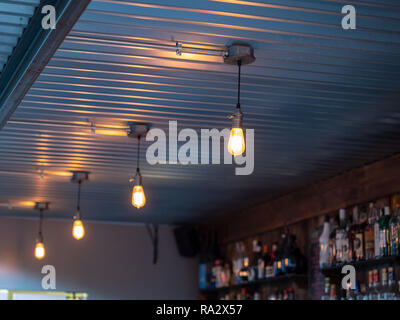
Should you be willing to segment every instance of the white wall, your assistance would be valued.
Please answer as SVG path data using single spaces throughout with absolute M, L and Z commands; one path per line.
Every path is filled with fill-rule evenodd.
M 16 219 L 0 217 L 0 289 L 29 290 L 41 290 L 41 269 L 43 265 L 50 264 L 56 267 L 57 291 L 66 291 L 85 292 L 89 294 L 89 299 L 195 299 L 197 295 L 197 260 L 180 257 L 175 244 L 172 228 L 165 226 L 159 227 L 159 255 L 157 265 L 152 265 L 152 247 L 146 228 L 142 226 L 101 224 L 101 223 L 85 223 L 86 236 L 79 241 L 72 238 L 71 231 L 72 222 L 62 221 L 51 221 L 45 220 L 43 231 L 46 250 L 46 256 L 43 260 L 39 261 L 34 258 L 33 253 L 38 225 L 37 220 Z

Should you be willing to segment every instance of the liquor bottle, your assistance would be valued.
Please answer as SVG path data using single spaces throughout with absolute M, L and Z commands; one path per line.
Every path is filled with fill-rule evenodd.
M 216 288 L 217 286 L 217 279 L 216 270 L 217 266 L 215 265 L 216 261 L 214 261 L 211 268 L 210 285 L 211 288 Z
M 368 288 L 370 289 L 374 287 L 374 275 L 373 270 L 369 270 L 368 273 Z
M 287 227 L 286 225 L 281 235 L 281 239 L 279 244 L 278 246 L 278 250 L 277 257 L 279 257 L 280 261 L 280 263 L 278 263 L 279 274 L 284 274 L 288 271 L 286 269 L 287 265 L 286 261 L 287 257 L 289 235 L 289 231 Z
M 295 295 L 294 288 L 290 287 L 288 290 L 288 300 L 295 300 Z
M 330 300 L 337 300 L 336 287 L 336 285 L 335 284 L 331 284 L 330 293 Z
M 349 235 L 350 229 L 352 226 L 352 218 L 346 219 L 345 217 L 345 231 L 346 229 L 345 237 L 343 243 L 343 263 L 346 263 L 351 261 L 352 260 L 351 251 L 351 247 Z
M 394 269 L 393 266 L 389 266 L 391 267 L 388 267 L 388 285 L 391 287 L 393 287 L 395 283 Z
M 244 265 L 245 253 L 245 246 L 243 242 L 238 242 L 236 243 L 235 258 L 233 262 L 234 282 L 235 284 L 239 284 L 241 281 L 240 275 L 239 274 Z
M 250 298 L 250 297 L 246 289 L 247 288 L 243 288 L 242 287 L 241 292 L 239 295 L 238 300 L 249 300 Z
M 267 278 L 272 277 L 275 275 L 275 257 L 277 253 L 277 247 L 278 249 L 277 243 L 273 243 L 272 246 L 271 254 L 268 263 L 267 261 L 266 269 L 265 273 Z
M 349 260 L 354 261 L 356 260 L 356 252 L 358 245 L 359 247 L 359 243 L 360 242 L 356 241 L 356 235 L 358 227 L 359 218 L 358 211 L 358 207 L 354 205 L 353 210 L 353 215 L 351 221 L 351 225 L 349 222 L 348 226 L 349 248 Z
M 381 256 L 380 237 L 380 230 L 379 226 L 380 216 L 381 211 L 379 210 L 377 210 L 377 214 L 376 218 L 374 222 L 374 254 L 376 259 L 380 257 Z
M 240 269 L 239 274 L 240 279 L 242 283 L 245 283 L 249 281 L 249 259 L 250 258 L 246 257 L 244 259 L 243 267 Z
M 349 242 L 347 230 L 346 217 L 345 209 L 340 209 L 339 214 L 340 224 L 336 231 L 336 259 L 339 264 L 348 262 L 349 261 L 348 252 L 349 246 Z
M 324 293 L 322 297 L 321 296 L 321 300 L 329 300 L 330 296 L 330 279 L 329 277 L 325 277 L 324 286 Z
M 396 207 L 392 216 L 389 222 L 390 228 L 390 254 L 394 256 L 399 255 L 399 242 L 400 222 L 400 204 L 396 204 Z
M 262 258 L 261 247 L 261 242 L 257 240 L 253 240 L 253 257 L 252 264 L 249 271 L 249 281 L 256 281 L 258 278 L 258 263 L 261 258 Z
M 369 206 L 368 219 L 368 223 L 365 228 L 364 230 L 365 248 L 365 255 L 366 259 L 374 259 L 375 257 L 375 246 L 374 229 L 375 221 L 377 217 L 377 213 L 376 208 L 375 208 L 373 203 L 370 203 Z
M 276 276 L 282 274 L 282 268 L 281 264 L 280 251 L 278 245 L 278 243 L 274 243 L 273 246 L 273 257 L 274 255 L 273 262 L 273 275 Z
M 386 287 L 388 284 L 388 269 L 386 268 L 382 268 L 381 271 L 381 285 L 382 287 Z
M 201 290 L 206 289 L 207 289 L 210 287 L 210 283 L 208 277 L 209 272 L 208 271 L 208 266 L 207 262 L 203 260 L 202 256 L 200 257 L 199 274 L 199 287 Z
M 288 290 L 287 289 L 283 289 L 282 294 L 282 300 L 288 300 Z
M 303 267 L 301 259 L 301 255 L 300 251 L 297 246 L 296 241 L 296 235 L 288 233 L 285 238 L 285 242 L 282 251 L 282 257 L 281 255 L 282 263 L 282 273 L 294 273 L 299 270 Z
M 337 263 L 336 252 L 336 231 L 338 227 L 338 218 L 336 217 L 332 219 L 332 223 L 330 229 L 331 231 L 329 237 L 329 247 L 330 257 L 329 262 L 332 266 L 336 264 Z
M 360 287 L 360 283 L 357 279 L 355 283 L 355 288 L 353 294 L 353 299 L 356 300 L 362 300 L 362 297 Z
M 223 260 L 219 258 L 214 261 L 214 265 L 212 269 L 212 279 L 214 280 L 215 284 L 214 288 L 219 288 L 224 286 L 224 282 L 223 267 Z
M 236 284 L 240 283 L 239 274 L 241 268 L 240 257 L 240 243 L 236 241 L 235 246 L 234 254 L 232 262 L 233 276 L 233 283 Z
M 385 213 L 381 215 L 381 217 L 379 222 L 380 238 L 380 255 L 383 256 L 387 256 L 390 252 L 389 230 L 389 222 L 391 218 L 390 213 L 390 207 L 386 206 L 382 211 Z
M 326 216 L 325 221 L 323 225 L 323 230 L 321 236 L 319 237 L 320 251 L 319 262 L 320 268 L 324 268 L 328 266 L 329 264 L 329 241 L 330 229 L 329 218 L 330 217 Z
M 230 264 L 226 261 L 224 265 L 223 276 L 222 274 L 222 279 L 224 283 L 223 287 L 224 286 L 227 287 L 231 285 L 231 279 L 232 281 L 231 272 L 231 268 Z
M 374 269 L 372 270 L 373 278 L 373 287 L 377 288 L 378 287 L 380 282 L 379 279 L 379 273 L 378 269 Z
M 362 206 L 361 209 L 359 216 L 358 224 L 357 225 L 355 238 L 353 241 L 353 247 L 355 259 L 357 261 L 364 260 L 365 258 L 365 244 L 364 231 L 367 225 L 368 215 L 367 217 L 367 212 L 365 206 Z
M 269 262 L 270 258 L 268 251 L 268 246 L 266 245 L 263 246 L 263 251 L 261 257 L 258 259 L 257 276 L 258 279 L 262 279 L 266 277 L 266 267 Z

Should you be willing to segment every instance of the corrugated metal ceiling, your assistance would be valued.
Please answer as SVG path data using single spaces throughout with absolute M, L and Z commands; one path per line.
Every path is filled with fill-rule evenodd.
M 287 0 L 262 2 L 218 0 L 210 1 L 103 1 L 92 2 L 0 134 L 0 201 L 48 200 L 52 202 L 52 217 L 69 218 L 74 214 L 76 185 L 69 182 L 66 171 L 76 169 L 92 171 L 91 181 L 83 186 L 83 212 L 86 219 L 126 222 L 157 222 L 166 223 L 199 221 L 236 211 L 244 207 L 400 151 L 400 113 L 398 109 L 400 64 L 400 6 L 397 1 L 353 1 L 357 11 L 357 30 L 342 30 L 341 25 L 343 1 L 301 1 Z M 256 63 L 242 68 L 242 105 L 245 116 L 245 128 L 255 128 L 255 170 L 251 176 L 235 176 L 233 165 L 147 165 L 142 152 L 142 169 L 148 202 L 145 208 L 137 210 L 130 205 L 129 177 L 135 172 L 136 141 L 125 137 L 92 134 L 89 125 L 125 128 L 127 121 L 149 121 L 155 127 L 167 129 L 168 120 L 177 120 L 179 128 L 223 128 L 231 125 L 227 117 L 234 109 L 236 102 L 236 67 L 223 64 L 220 53 L 227 45 L 238 40 L 248 42 L 255 47 Z M 23 216 L 35 213 L 23 209 L 9 210 L 3 206 L 0 214 Z M 175 54 L 175 41 L 182 42 L 184 50 L 193 47 L 197 52 L 184 52 L 180 57 Z
M 0 75 L 9 57 L 17 43 L 24 29 L 28 24 L 29 20 L 32 16 L 35 9 L 41 1 L 39 0 L 18 0 L 12 1 L 2 0 L 0 3 Z

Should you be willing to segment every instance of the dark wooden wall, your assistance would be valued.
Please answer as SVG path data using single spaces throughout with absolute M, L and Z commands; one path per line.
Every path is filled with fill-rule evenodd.
M 239 212 L 205 225 L 205 229 L 212 229 L 217 231 L 220 243 L 227 243 L 265 233 L 267 231 L 279 229 L 286 224 L 293 224 L 325 214 L 330 213 L 349 206 L 370 201 L 389 196 L 400 191 L 400 154 L 347 172 L 329 179 L 318 182 L 276 199 L 246 210 L 245 212 Z M 301 227 L 304 231 L 311 232 L 309 225 Z

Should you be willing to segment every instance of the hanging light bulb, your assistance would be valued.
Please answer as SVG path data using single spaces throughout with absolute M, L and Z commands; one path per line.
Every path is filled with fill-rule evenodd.
M 232 126 L 228 143 L 228 150 L 232 155 L 237 156 L 242 154 L 245 150 L 245 143 L 242 125 L 243 118 L 243 114 L 240 108 L 240 88 L 241 60 L 237 60 L 238 70 L 238 98 L 236 110 L 234 114 L 229 117 L 232 121 Z
M 84 237 L 85 233 L 84 227 L 82 221 L 79 219 L 75 219 L 73 223 L 73 225 L 72 234 L 75 239 L 78 240 L 82 239 Z
M 228 145 L 228 150 L 233 156 L 237 156 L 242 154 L 245 150 L 245 142 L 243 129 L 242 125 L 243 119 L 243 114 L 241 110 L 240 99 L 241 72 L 241 68 L 242 64 L 249 64 L 255 61 L 254 53 L 253 48 L 249 45 L 241 43 L 233 43 L 228 49 L 228 53 L 224 58 L 224 62 L 228 64 L 236 64 L 238 67 L 238 90 L 236 112 L 228 118 L 232 119 L 232 125 L 229 138 Z
M 140 135 L 138 138 L 138 151 L 137 168 L 135 178 L 133 178 L 134 181 L 136 177 L 136 183 L 133 187 L 132 194 L 132 205 L 138 209 L 142 208 L 146 203 L 146 199 L 143 188 L 142 183 L 142 177 L 140 172 L 139 163 L 140 143 Z
M 75 239 L 78 240 L 82 239 L 85 235 L 85 230 L 82 221 L 82 217 L 80 208 L 80 204 L 81 186 L 82 182 L 88 180 L 89 174 L 91 172 L 83 171 L 73 171 L 73 175 L 71 179 L 72 182 L 74 182 L 78 183 L 77 207 L 77 212 L 76 216 L 73 217 L 74 221 L 73 220 L 72 234 Z
M 243 131 L 242 124 L 243 115 L 240 109 L 240 104 L 236 111 L 230 118 L 233 119 L 233 124 L 230 133 L 230 135 L 228 143 L 228 150 L 232 155 L 237 156 L 242 154 L 245 150 L 245 143 Z
M 49 208 L 49 203 L 47 202 L 37 202 L 35 205 L 35 209 L 39 210 L 40 214 L 39 221 L 39 225 L 38 238 L 37 238 L 35 247 L 34 252 L 35 257 L 39 260 L 43 259 L 45 256 L 45 249 L 43 241 L 42 227 L 43 221 L 43 212 Z
M 244 140 L 243 129 L 239 127 L 235 127 L 231 129 L 228 145 L 228 150 L 232 155 L 237 156 L 242 154 L 245 150 L 245 142 Z
M 132 196 L 132 205 L 137 208 L 139 209 L 145 205 L 146 203 L 146 199 L 142 185 L 136 185 L 133 187 Z
M 142 208 L 146 203 L 146 198 L 143 187 L 142 180 L 142 176 L 140 170 L 139 162 L 140 156 L 140 148 L 141 136 L 148 132 L 150 125 L 148 124 L 131 124 L 128 133 L 128 137 L 138 138 L 137 153 L 137 167 L 135 176 L 129 181 L 135 181 L 135 184 L 132 189 L 132 193 L 131 204 L 138 209 Z
M 35 257 L 39 260 L 43 259 L 45 256 L 45 248 L 43 242 L 38 241 L 36 244 L 34 253 Z

